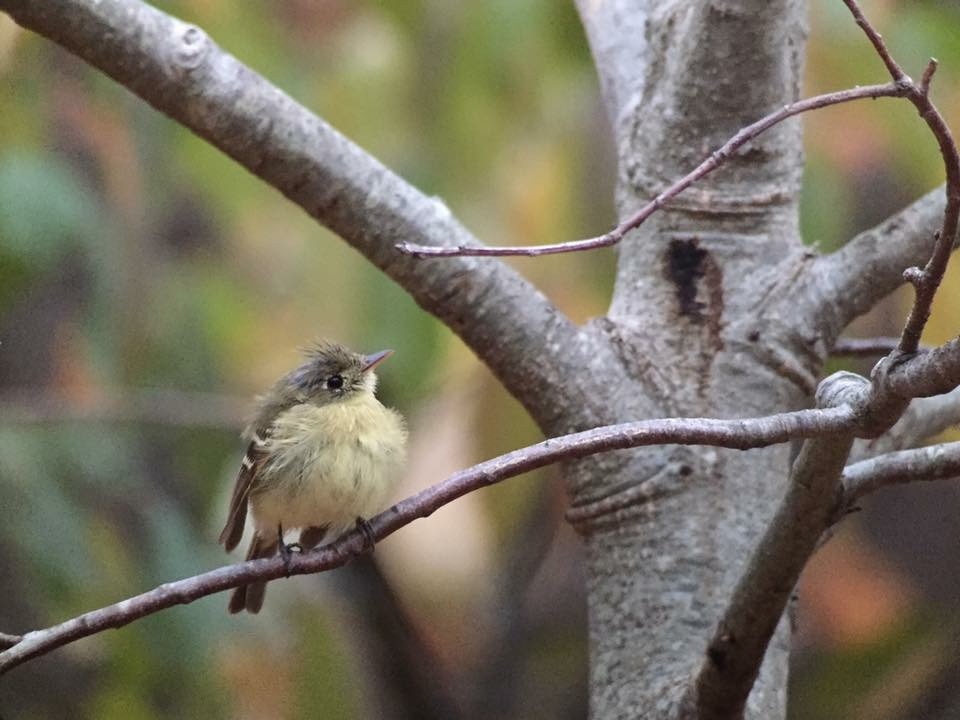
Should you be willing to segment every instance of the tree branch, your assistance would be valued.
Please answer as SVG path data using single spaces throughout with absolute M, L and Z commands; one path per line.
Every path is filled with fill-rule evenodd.
M 939 111 L 929 98 L 930 84 L 938 63 L 934 58 L 928 62 L 919 85 L 915 84 L 903 71 L 890 54 L 880 35 L 864 17 L 856 0 L 843 1 L 876 50 L 895 83 L 907 90 L 905 96 L 915 107 L 935 138 L 944 162 L 946 178 L 946 202 L 941 230 L 935 235 L 933 251 L 923 269 L 909 267 L 902 276 L 913 284 L 915 289 L 915 300 L 902 333 L 898 351 L 902 353 L 914 353 L 919 346 L 921 335 L 929 316 L 935 295 L 945 273 L 949 258 L 957 238 L 957 231 L 960 220 L 960 155 L 950 130 Z
M 926 265 L 922 269 L 910 266 L 902 275 L 915 287 L 915 300 L 901 335 L 898 351 L 902 353 L 913 353 L 918 349 L 923 330 L 929 318 L 935 296 L 945 274 L 948 262 L 957 238 L 957 231 L 960 220 L 960 153 L 944 120 L 925 92 L 918 91 L 907 96 L 914 104 L 936 137 L 944 160 L 947 175 L 946 190 L 947 195 L 943 222 L 940 230 L 934 235 L 934 249 Z M 931 60 L 930 68 L 936 67 Z
M 839 338 L 834 344 L 830 352 L 831 357 L 867 358 L 886 355 L 897 349 L 900 341 L 900 337 L 873 337 L 871 338 Z M 925 350 L 930 348 L 919 348 Z
M 740 130 L 692 171 L 671 185 L 608 233 L 594 238 L 539 246 L 494 247 L 470 245 L 427 246 L 407 242 L 396 244 L 399 251 L 419 258 L 440 257 L 539 256 L 589 250 L 615 245 L 621 241 L 627 233 L 637 228 L 672 199 L 695 183 L 723 165 L 737 150 L 767 130 L 789 118 L 812 110 L 865 98 L 902 97 L 908 92 L 901 84 L 889 83 L 882 85 L 865 86 L 825 94 L 789 104 Z
M 855 0 L 842 0 L 851 13 L 856 23 L 865 34 L 888 71 L 892 78 L 896 82 L 909 79 L 899 65 L 893 58 L 886 47 L 879 33 L 866 18 L 863 14 Z M 923 87 L 929 87 L 929 78 L 925 72 Z
M 955 425 L 960 424 L 960 387 L 946 394 L 913 400 L 898 422 L 886 433 L 874 439 L 855 442 L 851 456 L 851 460 L 861 460 L 891 452 L 911 448 Z
M 913 205 L 875 229 L 860 235 L 839 251 L 813 264 L 808 273 L 811 283 L 827 288 L 811 312 L 828 312 L 833 320 L 831 329 L 834 338 L 844 326 L 906 280 L 915 287 L 915 299 L 898 344 L 898 352 L 911 353 L 917 350 L 935 295 L 944 275 L 951 252 L 956 245 L 958 224 L 960 220 L 960 154 L 947 124 L 929 97 L 930 83 L 936 69 L 936 60 L 930 59 L 919 84 L 914 83 L 891 57 L 879 34 L 864 17 L 856 0 L 843 0 L 883 61 L 894 82 L 906 90 L 903 96 L 913 104 L 933 135 L 943 158 L 946 177 L 946 197 L 939 231 L 931 227 L 930 210 L 940 206 L 929 194 Z M 923 260 L 927 262 L 922 269 L 912 265 Z M 876 244 L 882 244 L 884 252 L 877 252 Z M 917 230 L 923 228 L 919 238 Z
M 903 398 L 927 397 L 949 393 L 960 384 L 960 337 L 921 354 L 907 355 L 892 359 L 883 377 L 884 390 Z
M 688 702 L 695 703 L 700 720 L 740 717 L 759 670 L 769 642 L 780 620 L 794 586 L 822 534 L 832 521 L 839 497 L 840 477 L 855 436 L 848 429 L 806 441 L 791 469 L 787 492 L 740 578 L 708 648 Z M 852 389 L 846 373 L 838 373 L 825 380 L 818 390 L 818 407 L 830 407 Z
M 848 373 L 836 373 L 818 386 L 817 407 L 851 406 L 858 420 L 855 430 L 807 440 L 792 467 L 787 493 L 740 579 L 707 650 L 706 657 L 686 701 L 696 706 L 698 719 L 741 718 L 767 648 L 804 566 L 833 520 L 844 493 L 840 478 L 856 437 L 874 437 L 889 429 L 902 415 L 912 397 L 952 391 L 960 382 L 960 342 L 954 341 L 923 355 L 915 355 L 933 300 L 943 276 L 955 240 L 960 212 L 960 159 L 951 134 L 927 93 L 935 65 L 932 60 L 919 87 L 906 76 L 890 55 L 880 37 L 860 11 L 856 0 L 843 0 L 889 70 L 895 84 L 906 89 L 905 97 L 915 105 L 939 144 L 947 173 L 947 199 L 942 228 L 936 235 L 932 251 L 924 269 L 911 268 L 903 275 L 915 285 L 916 298 L 897 347 L 874 368 L 870 383 Z
M 843 472 L 843 506 L 848 507 L 866 495 L 888 485 L 930 481 L 955 478 L 960 476 L 960 442 L 953 442 L 889 453 L 848 465 Z
M 833 435 L 817 437 L 807 441 L 792 468 L 787 494 L 739 581 L 715 633 L 687 703 L 696 704 L 701 719 L 740 718 L 769 643 L 799 575 L 823 534 L 835 519 L 848 493 L 852 498 L 898 479 L 912 461 L 932 479 L 955 474 L 946 454 L 884 456 L 890 468 L 882 468 L 880 463 L 853 468 L 848 492 L 844 490 L 841 476 L 855 437 L 874 437 L 887 430 L 901 416 L 911 398 L 953 391 L 960 383 L 960 338 L 920 355 L 903 354 L 898 347 L 875 368 L 871 382 L 849 372 L 836 373 L 822 382 L 818 389 L 818 407 L 850 407 L 856 417 L 854 425 Z M 944 464 L 940 469 L 935 466 L 937 459 Z
M 378 541 L 418 518 L 425 517 L 464 494 L 538 468 L 564 460 L 571 460 L 602 452 L 656 444 L 708 445 L 747 450 L 796 439 L 849 432 L 854 415 L 849 407 L 841 406 L 824 410 L 805 410 L 752 419 L 724 420 L 698 418 L 651 420 L 610 426 L 550 439 L 480 463 L 404 500 L 370 520 L 373 537 Z M 0 673 L 61 646 L 111 628 L 118 628 L 155 612 L 255 581 L 326 571 L 341 566 L 365 550 L 365 535 L 354 529 L 332 544 L 308 553 L 292 556 L 287 566 L 281 557 L 237 563 L 161 586 L 118 603 L 79 616 L 55 626 L 25 634 L 20 642 L 0 654 Z
M 462 260 L 452 264 L 423 263 L 398 254 L 393 244 L 405 241 L 428 245 L 470 245 L 478 242 L 438 199 L 425 196 L 269 82 L 218 47 L 200 28 L 180 21 L 138 0 L 0 0 L 0 7 L 22 26 L 48 37 L 93 65 L 175 120 L 198 134 L 283 194 L 351 244 L 410 293 L 418 303 L 456 331 L 537 418 L 554 409 L 546 408 L 547 399 L 564 395 L 547 391 L 560 383 L 564 369 L 576 367 L 577 331 L 540 292 L 505 264 Z
M 903 269 L 927 261 L 931 256 L 936 231 L 943 217 L 945 202 L 944 188 L 940 187 L 930 192 L 877 226 L 858 234 L 835 252 L 816 258 L 811 264 L 804 279 L 786 299 L 794 309 L 801 308 L 810 325 L 815 321 L 828 341 L 836 338 L 851 321 L 870 310 L 878 301 L 904 284 Z

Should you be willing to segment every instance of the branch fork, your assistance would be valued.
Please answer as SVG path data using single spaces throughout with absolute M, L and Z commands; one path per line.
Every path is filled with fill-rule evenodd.
M 947 171 L 947 201 L 942 225 L 925 268 L 909 268 L 904 277 L 916 287 L 915 303 L 896 348 L 879 364 L 869 380 L 849 373 L 831 376 L 818 389 L 818 409 L 743 420 L 722 420 L 698 418 L 651 420 L 596 429 L 557 438 L 486 461 L 401 502 L 370 521 L 377 540 L 466 493 L 551 463 L 607 451 L 657 444 L 702 444 L 746 450 L 799 438 L 809 438 L 794 465 L 787 494 L 732 598 L 691 690 L 704 717 L 733 717 L 742 711 L 771 636 L 799 573 L 843 498 L 858 497 L 872 484 L 856 481 L 855 464 L 840 483 L 854 436 L 875 437 L 899 418 L 910 398 L 945 392 L 960 383 L 960 340 L 916 356 L 921 335 L 955 240 L 960 212 L 960 163 L 953 137 L 928 95 L 937 61 L 929 61 L 918 85 L 905 75 L 853 0 L 843 0 L 887 67 L 892 82 L 840 91 L 788 104 L 736 133 L 695 168 L 609 232 L 594 238 L 538 247 L 488 248 L 480 245 L 449 217 L 421 218 L 362 203 L 373 181 L 381 182 L 412 208 L 422 197 L 311 114 L 257 76 L 248 103 L 237 103 L 235 92 L 178 107 L 177 87 L 144 87 L 169 75 L 169 60 L 151 66 L 166 46 L 144 30 L 104 33 L 96 12 L 106 5 L 123 7 L 115 1 L 84 4 L 85 21 L 109 40 L 98 45 L 78 30 L 73 39 L 47 32 L 209 140 L 337 230 L 405 286 L 421 287 L 419 301 L 456 320 L 477 296 L 464 292 L 438 304 L 436 298 L 454 278 L 459 284 L 474 274 L 475 266 L 448 270 L 400 261 L 393 247 L 380 243 L 383 237 L 409 238 L 395 249 L 417 258 L 492 255 L 541 255 L 613 246 L 675 196 L 717 168 L 746 143 L 787 118 L 819 108 L 863 98 L 904 97 L 912 102 L 938 141 Z M 163 585 L 135 597 L 22 636 L 0 634 L 0 673 L 63 645 L 165 609 L 256 580 L 324 571 L 344 564 L 363 548 L 361 533 L 354 530 L 330 546 L 292 557 L 287 567 L 281 558 L 240 563 Z M 219 50 L 202 30 L 180 23 L 181 30 L 175 64 L 186 74 L 211 62 L 210 77 L 227 67 L 234 73 L 251 72 Z M 550 317 L 557 347 L 572 347 L 567 329 L 543 303 L 538 314 L 522 314 L 523 306 L 540 300 L 506 270 L 498 270 L 495 282 L 521 291 L 486 294 L 517 299 L 506 314 L 524 318 L 525 337 L 543 336 L 542 317 Z M 270 139 L 291 141 L 272 156 L 264 155 L 222 128 L 267 126 L 277 122 Z M 26 0 L 0 0 L 18 20 L 28 17 L 39 26 L 50 11 Z M 480 353 L 494 335 L 489 327 L 461 330 Z M 234 111 L 213 119 L 202 116 L 203 103 Z M 113 57 L 125 42 L 138 47 L 125 63 Z M 169 23 L 169 18 L 145 6 L 140 11 L 158 23 Z M 344 196 L 331 193 L 332 186 L 346 188 Z M 186 93 L 199 92 L 200 78 Z M 501 367 L 518 359 L 503 358 Z M 561 359 L 551 355 L 542 365 Z

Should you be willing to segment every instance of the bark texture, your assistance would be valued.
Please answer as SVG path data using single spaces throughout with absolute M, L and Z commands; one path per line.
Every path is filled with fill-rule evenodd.
M 216 146 L 343 237 L 461 336 L 529 411 L 548 436 L 633 420 L 663 417 L 748 418 L 811 406 L 824 358 L 843 326 L 899 284 L 903 265 L 925 258 L 944 203 L 933 194 L 832 256 L 820 257 L 802 245 L 797 222 L 802 161 L 799 120 L 787 121 L 737 153 L 724 167 L 674 201 L 620 243 L 616 285 L 608 315 L 577 328 L 532 286 L 499 260 L 462 258 L 422 260 L 396 253 L 394 243 L 453 245 L 477 243 L 440 201 L 423 195 L 289 97 L 220 48 L 202 31 L 135 0 L 0 0 L 0 10 L 68 48 Z M 853 439 L 850 434 L 812 442 L 801 456 L 788 492 L 789 450 L 784 446 L 746 452 L 718 448 L 673 446 L 616 451 L 568 463 L 564 470 L 571 499 L 570 518 L 586 542 L 591 658 L 591 708 L 596 720 L 642 717 L 654 720 L 745 716 L 765 720 L 785 717 L 788 650 L 784 623 L 774 637 L 749 699 L 724 696 L 723 666 L 741 637 L 762 654 L 770 631 L 750 633 L 751 600 L 742 609 L 745 568 L 777 563 L 750 557 L 762 535 L 786 547 L 795 539 L 790 529 L 807 524 L 798 561 L 828 518 L 840 470 Z M 625 218 L 744 126 L 798 97 L 806 27 L 804 0 L 577 0 L 595 60 L 619 156 L 617 200 L 620 216 Z M 954 350 L 927 359 L 952 384 L 960 376 Z M 737 612 L 735 637 L 717 623 Z M 742 674 L 749 681 L 758 669 L 747 661 Z
M 809 404 L 823 356 L 792 335 L 788 317 L 765 312 L 786 272 L 801 270 L 805 262 L 797 215 L 801 167 L 800 124 L 791 120 L 760 139 L 703 183 L 683 195 L 621 244 L 616 288 L 608 319 L 597 325 L 598 339 L 614 349 L 631 383 L 629 391 L 612 383 L 616 400 L 607 406 L 624 416 L 696 416 L 741 417 Z M 739 453 L 715 449 L 661 448 L 581 463 L 568 472 L 575 503 L 589 502 L 637 485 L 654 485 L 659 491 L 583 527 L 587 544 L 594 717 L 677 717 L 685 684 L 702 661 L 707 641 L 760 534 L 764 531 L 784 490 L 788 460 L 786 448 Z M 578 4 L 597 63 L 620 156 L 618 206 L 623 217 L 694 166 L 741 127 L 798 97 L 806 28 L 804 3 L 795 1 L 649 2 L 629 0 L 599 3 L 584 0 Z M 788 643 L 782 631 L 772 646 L 749 703 L 748 717 L 784 717 Z

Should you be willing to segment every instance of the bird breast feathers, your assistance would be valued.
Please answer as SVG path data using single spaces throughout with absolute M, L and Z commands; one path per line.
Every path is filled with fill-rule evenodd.
M 385 407 L 371 395 L 363 394 L 357 398 L 319 406 L 310 404 L 298 405 L 280 414 L 273 424 L 265 448 L 274 459 L 274 466 L 305 460 L 304 454 L 322 453 L 333 459 L 339 456 L 355 454 L 381 457 L 392 464 L 402 462 L 406 433 L 401 416 L 394 411 Z

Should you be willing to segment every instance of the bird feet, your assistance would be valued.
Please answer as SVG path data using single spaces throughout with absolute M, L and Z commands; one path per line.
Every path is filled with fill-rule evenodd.
M 285 543 L 283 533 L 282 526 L 278 526 L 278 550 L 284 564 L 286 577 L 290 577 L 290 567 L 291 559 L 293 554 L 303 552 L 303 548 L 299 542 L 289 543 Z

